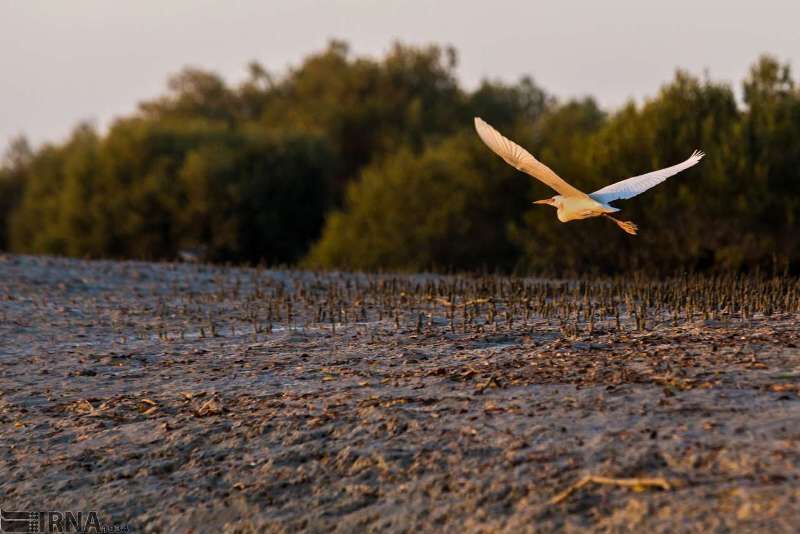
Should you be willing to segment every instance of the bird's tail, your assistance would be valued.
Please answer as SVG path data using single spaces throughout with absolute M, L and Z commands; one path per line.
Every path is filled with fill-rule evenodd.
M 638 226 L 634 223 L 630 221 L 623 221 L 610 216 L 606 214 L 606 217 L 612 220 L 624 231 L 629 234 L 633 235 L 637 235 L 638 231 Z

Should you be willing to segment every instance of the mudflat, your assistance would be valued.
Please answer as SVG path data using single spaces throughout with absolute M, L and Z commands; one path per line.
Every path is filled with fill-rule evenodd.
M 458 293 L 470 282 L 456 277 L 323 274 L 181 264 L 73 260 L 9 255 L 0 257 L 0 505 L 5 510 L 95 510 L 104 524 L 126 524 L 136 532 L 387 531 L 750 531 L 795 532 L 800 522 L 800 320 L 789 295 L 768 297 L 764 314 L 755 305 L 738 316 L 733 303 L 700 312 L 709 295 L 689 300 L 690 312 L 673 310 L 644 301 L 612 308 L 573 291 L 588 307 L 559 309 L 559 293 L 531 294 L 524 280 L 499 283 L 498 298 Z

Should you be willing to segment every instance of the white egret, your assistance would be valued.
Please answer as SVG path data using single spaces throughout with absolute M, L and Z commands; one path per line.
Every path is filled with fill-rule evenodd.
M 611 219 L 624 231 L 635 236 L 639 228 L 631 221 L 622 221 L 609 215 L 620 210 L 608 204 L 614 201 L 632 198 L 661 183 L 669 177 L 697 164 L 706 154 L 696 149 L 687 160 L 676 165 L 641 175 L 625 179 L 588 194 L 583 192 L 569 184 L 527 151 L 501 134 L 482 119 L 475 117 L 475 129 L 486 145 L 513 167 L 532 176 L 552 188 L 559 194 L 550 198 L 537 201 L 533 204 L 544 204 L 556 207 L 558 219 L 563 222 L 601 216 Z

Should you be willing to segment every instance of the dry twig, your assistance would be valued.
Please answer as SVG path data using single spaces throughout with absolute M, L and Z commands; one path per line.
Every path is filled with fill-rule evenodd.
M 575 492 L 590 483 L 613 485 L 633 488 L 637 490 L 641 490 L 647 487 L 658 487 L 664 490 L 671 490 L 672 487 L 668 481 L 662 477 L 656 478 L 615 478 L 593 475 L 588 475 L 583 478 L 549 500 L 549 504 L 558 504 L 566 499 Z

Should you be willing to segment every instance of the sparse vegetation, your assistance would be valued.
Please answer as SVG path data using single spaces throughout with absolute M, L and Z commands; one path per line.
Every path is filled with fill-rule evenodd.
M 165 340 L 185 339 L 185 335 L 216 336 L 233 332 L 253 334 L 254 338 L 272 333 L 275 328 L 303 331 L 308 328 L 331 329 L 375 325 L 382 331 L 390 325 L 399 333 L 446 334 L 487 334 L 557 329 L 567 339 L 611 332 L 647 332 L 666 325 L 675 326 L 706 320 L 723 325 L 746 325 L 752 320 L 800 314 L 800 279 L 783 275 L 715 275 L 691 274 L 658 280 L 643 275 L 558 281 L 493 275 L 429 275 L 330 274 L 296 271 L 275 276 L 274 272 L 255 268 L 232 280 L 209 276 L 212 268 L 200 268 L 169 293 L 150 320 L 159 327 L 159 337 Z M 189 288 L 206 286 L 200 294 L 193 293 Z M 131 310 L 140 317 L 146 310 Z
M 676 516 L 687 530 L 794 531 L 800 501 L 797 415 L 800 404 L 800 281 L 782 274 L 691 275 L 659 280 L 641 276 L 563 280 L 495 276 L 342 274 L 231 268 L 208 265 L 90 262 L 42 257 L 4 256 L 0 258 L 0 421 L 7 427 L 0 438 L 6 476 L 0 489 L 14 504 L 69 509 L 90 495 L 109 522 L 128 523 L 137 531 L 178 531 L 193 523 L 214 531 L 315 530 L 454 530 L 518 531 L 534 524 L 547 531 L 586 528 L 633 531 L 674 530 Z

